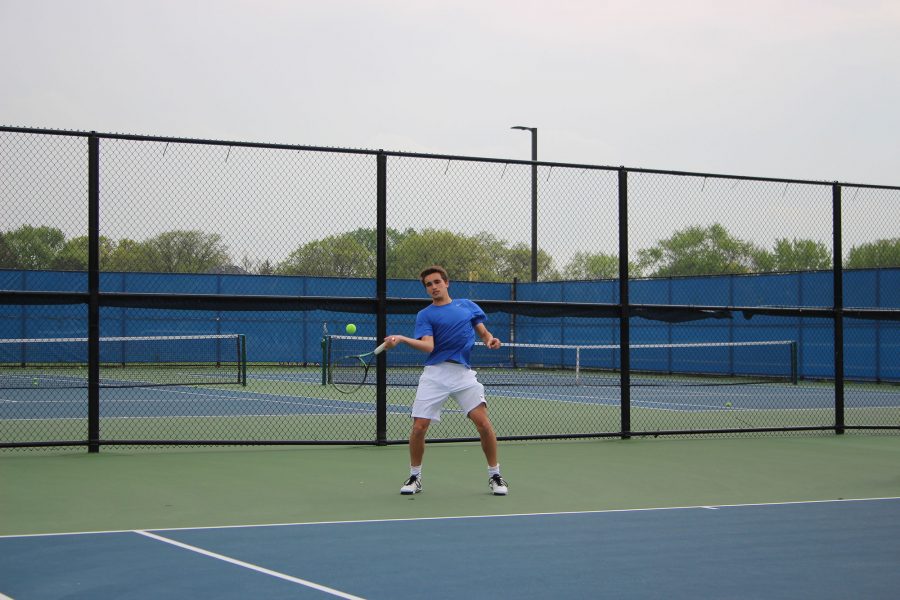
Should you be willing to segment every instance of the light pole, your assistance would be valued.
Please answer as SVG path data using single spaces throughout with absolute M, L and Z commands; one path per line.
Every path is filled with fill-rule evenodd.
M 531 265 L 531 279 L 533 282 L 538 280 L 538 252 L 537 229 L 537 165 L 532 163 L 531 190 Z M 513 126 L 511 129 L 523 130 L 531 132 L 531 160 L 536 163 L 537 159 L 537 128 L 533 127 L 517 126 Z

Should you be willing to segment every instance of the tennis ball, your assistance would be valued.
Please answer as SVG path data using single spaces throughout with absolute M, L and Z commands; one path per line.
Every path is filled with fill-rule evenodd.
M 728 408 L 732 407 L 732 403 L 730 402 L 726 402 L 725 405 L 725 407 L 730 407 Z
M 351 324 L 347 324 L 345 329 L 348 334 L 355 334 L 357 330 L 357 328 L 355 324 L 349 323 Z
M 32 381 L 32 385 L 34 386 L 38 386 L 39 382 L 37 378 L 34 378 Z

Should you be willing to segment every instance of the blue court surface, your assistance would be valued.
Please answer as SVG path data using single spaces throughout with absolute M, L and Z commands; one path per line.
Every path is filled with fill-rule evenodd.
M 16 599 L 73 598 L 495 598 L 867 598 L 897 598 L 900 587 L 900 498 L 886 498 L 774 504 L 683 507 L 616 511 L 317 523 L 145 531 L 125 531 L 0 537 L 0 593 Z

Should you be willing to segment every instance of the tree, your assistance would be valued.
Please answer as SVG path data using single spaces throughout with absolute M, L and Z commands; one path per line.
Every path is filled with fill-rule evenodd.
M 641 272 L 650 276 L 713 275 L 731 273 L 749 273 L 755 265 L 755 258 L 759 252 L 752 243 L 733 238 L 721 224 L 715 224 L 707 227 L 693 226 L 677 232 L 670 238 L 660 241 L 655 247 L 638 251 L 637 265 Z
M 256 268 L 256 273 L 260 275 L 274 275 L 276 271 L 274 266 L 269 259 L 265 259 L 259 263 Z
M 66 241 L 60 250 L 51 260 L 49 268 L 54 270 L 73 271 L 86 271 L 88 267 L 88 236 L 83 236 Z
M 355 240 L 372 253 L 373 257 L 377 252 L 377 230 L 363 227 L 341 235 L 349 237 Z M 401 231 L 391 228 L 387 228 L 386 235 L 386 242 L 387 250 L 389 254 L 396 245 L 406 237 L 416 232 L 411 228 Z
M 147 252 L 149 270 L 170 273 L 204 273 L 228 264 L 230 260 L 226 246 L 222 243 L 220 234 L 210 234 L 195 230 L 188 231 L 177 230 L 162 233 L 140 244 Z
M 614 279 L 619 277 L 618 256 L 600 253 L 596 254 L 585 252 L 577 252 L 563 270 L 563 278 L 573 280 L 606 279 Z M 641 276 L 635 265 L 629 265 L 629 276 Z
M 132 272 L 149 272 L 162 270 L 152 260 L 147 249 L 143 243 L 125 237 L 113 246 L 108 256 L 101 255 L 101 268 L 105 271 Z
M 824 243 L 811 240 L 783 239 L 777 239 L 772 253 L 761 249 L 754 258 L 756 272 L 772 272 L 820 270 L 830 269 L 832 265 L 831 253 L 828 247 Z
M 388 266 L 388 277 L 411 278 L 417 277 L 421 269 L 429 265 L 436 264 L 442 265 L 454 279 L 474 281 L 499 281 L 500 264 L 498 255 L 492 253 L 492 249 L 496 252 L 496 246 L 485 244 L 483 237 L 459 235 L 446 230 L 425 229 L 419 232 L 411 233 L 397 243 Z
M 4 262 L 11 263 L 12 268 L 35 270 L 44 270 L 51 269 L 53 260 L 64 246 L 65 240 L 65 235 L 60 229 L 46 226 L 36 227 L 29 225 L 24 225 L 15 230 L 8 231 L 4 236 L 7 257 Z
M 242 270 L 247 273 L 262 275 L 271 275 L 275 274 L 275 267 L 269 259 L 254 260 L 245 254 L 240 264 Z
M 900 237 L 891 239 L 884 239 L 854 247 L 850 251 L 844 266 L 849 269 L 868 268 L 900 267 Z
M 388 276 L 395 278 L 415 278 L 421 269 L 432 264 L 442 264 L 455 279 L 487 281 L 510 281 L 515 277 L 526 280 L 531 278 L 531 249 L 523 243 L 508 248 L 507 243 L 485 232 L 472 237 L 443 230 L 428 229 L 418 232 L 409 228 L 402 231 L 389 228 L 386 233 Z M 276 272 L 281 274 L 323 276 L 374 277 L 376 269 L 377 237 L 375 229 L 360 229 L 310 242 L 298 248 L 276 267 Z M 543 279 L 556 278 L 552 257 L 541 250 L 538 254 L 539 277 Z
M 278 264 L 275 270 L 276 274 L 291 275 L 356 277 L 374 277 L 376 273 L 376 257 L 354 234 L 344 234 L 337 236 L 331 236 L 305 244 L 292 252 L 285 260 Z
M 508 247 L 507 242 L 498 239 L 490 233 L 480 233 L 477 238 L 491 256 L 495 257 L 497 264 L 497 271 L 490 281 L 511 281 L 516 278 L 522 281 L 531 281 L 532 267 L 531 263 L 532 255 L 531 247 L 527 244 L 521 242 Z M 558 279 L 558 274 L 554 266 L 553 258 L 543 250 L 538 249 L 537 258 L 537 275 L 539 280 L 547 280 Z
M 88 236 L 80 236 L 67 241 L 51 261 L 50 268 L 54 270 L 84 271 L 88 270 L 88 252 L 89 240 Z M 101 235 L 99 242 L 100 263 L 101 269 L 114 251 L 117 242 Z
M 0 268 L 14 269 L 18 267 L 17 259 L 13 251 L 6 240 L 6 234 L 0 231 Z
M 283 261 L 274 267 L 267 261 L 261 264 L 257 272 L 264 275 L 272 273 L 298 275 L 323 276 L 375 277 L 375 264 L 377 253 L 377 230 L 368 228 L 360 228 L 352 231 L 310 242 L 296 249 Z M 415 232 L 411 229 L 400 231 L 389 227 L 386 232 L 388 263 L 391 263 L 394 250 L 398 243 Z

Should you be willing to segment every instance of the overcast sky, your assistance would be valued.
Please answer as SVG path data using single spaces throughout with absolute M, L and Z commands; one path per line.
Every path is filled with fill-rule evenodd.
M 893 185 L 900 185 L 900 8 L 898 0 L 613 1 L 444 0 L 0 0 L 0 123 L 5 125 L 529 159 L 529 134 L 509 129 L 510 125 L 538 127 L 540 160 Z

